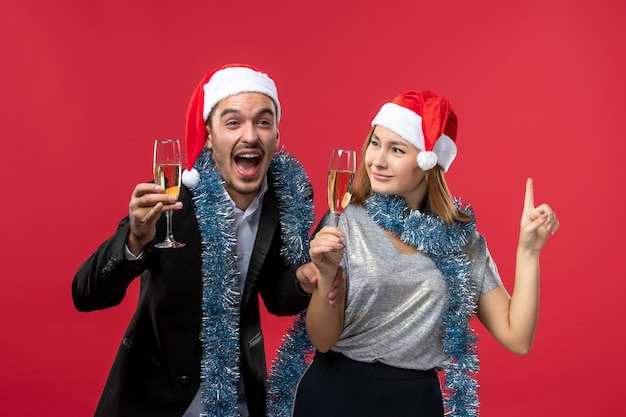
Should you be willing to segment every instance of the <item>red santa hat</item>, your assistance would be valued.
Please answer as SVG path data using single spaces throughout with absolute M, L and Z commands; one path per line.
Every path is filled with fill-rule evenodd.
M 261 93 L 267 95 L 275 102 L 277 113 L 277 122 L 280 118 L 280 106 L 277 89 L 274 82 L 268 75 L 249 65 L 241 64 L 228 64 L 208 72 L 201 80 L 191 97 L 187 112 L 185 140 L 186 148 L 186 168 L 183 173 L 182 182 L 190 188 L 198 184 L 199 174 L 193 167 L 195 162 L 206 142 L 207 137 L 206 122 L 213 108 L 223 99 L 241 93 Z
M 439 164 L 446 173 L 457 153 L 456 145 L 457 117 L 447 99 L 427 90 L 423 91 L 409 90 L 396 97 L 389 103 L 384 104 L 371 123 L 372 127 L 379 125 L 392 131 L 419 149 L 417 160 L 419 167 L 426 171 Z

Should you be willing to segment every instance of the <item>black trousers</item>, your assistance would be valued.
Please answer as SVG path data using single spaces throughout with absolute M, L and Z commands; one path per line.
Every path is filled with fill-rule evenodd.
M 326 353 L 318 353 L 300 381 L 296 395 L 293 417 L 444 417 L 442 390 L 437 373 L 433 370 L 421 371 L 396 368 L 380 363 L 365 363 L 352 360 L 339 353 L 330 351 Z

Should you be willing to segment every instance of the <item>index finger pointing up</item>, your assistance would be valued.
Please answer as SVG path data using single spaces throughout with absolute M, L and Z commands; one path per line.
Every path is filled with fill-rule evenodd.
M 534 208 L 534 199 L 533 182 L 532 178 L 528 178 L 526 184 L 526 188 L 524 200 L 524 207 L 527 208 Z

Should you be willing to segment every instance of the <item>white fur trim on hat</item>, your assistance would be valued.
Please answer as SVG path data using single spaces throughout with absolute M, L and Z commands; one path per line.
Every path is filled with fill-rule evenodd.
M 405 107 L 392 103 L 385 103 L 382 107 L 371 123 L 372 127 L 376 125 L 382 126 L 392 131 L 416 147 L 420 150 L 424 150 L 424 136 L 422 130 L 422 120 L 421 116 Z
M 246 67 L 227 67 L 216 72 L 211 77 L 208 83 L 203 86 L 204 93 L 203 114 L 204 120 L 206 121 L 213 108 L 222 100 L 231 96 L 242 93 L 261 93 L 266 95 L 274 101 L 277 111 L 277 122 L 280 118 L 280 106 L 277 89 L 275 83 L 268 75 Z
M 457 148 L 455 143 L 448 135 L 442 134 L 435 143 L 433 148 L 433 152 L 437 155 L 438 159 L 438 163 L 443 169 L 446 173 L 454 160 L 457 154 Z
M 382 106 L 380 110 L 371 122 L 371 126 L 379 125 L 390 130 L 409 142 L 419 150 L 418 161 L 419 166 L 424 170 L 429 170 L 438 163 L 446 172 L 456 155 L 457 149 L 453 140 L 443 133 L 436 141 L 432 150 L 433 155 L 427 155 L 429 153 L 425 148 L 425 140 L 422 128 L 422 117 L 413 111 L 407 108 L 394 103 L 387 103 Z

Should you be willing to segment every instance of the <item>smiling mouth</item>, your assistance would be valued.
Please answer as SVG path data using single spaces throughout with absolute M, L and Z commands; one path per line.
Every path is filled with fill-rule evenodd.
M 234 160 L 239 172 L 245 176 L 252 176 L 256 174 L 259 165 L 261 161 L 261 155 L 257 153 L 243 153 L 235 156 Z
M 390 178 L 389 176 L 378 173 L 374 173 L 374 171 L 371 176 L 373 178 L 371 179 L 380 180 L 387 180 Z

